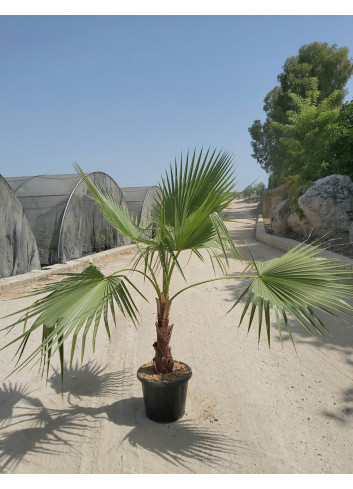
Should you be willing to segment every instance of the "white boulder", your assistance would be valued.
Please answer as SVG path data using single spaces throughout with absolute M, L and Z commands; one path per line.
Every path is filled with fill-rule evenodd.
M 289 229 L 294 233 L 305 238 L 308 238 L 310 234 L 311 230 L 310 226 L 306 218 L 300 218 L 296 213 L 292 212 L 288 217 L 287 220 L 287 224 Z
M 298 204 L 303 212 L 308 225 L 312 230 L 314 236 L 321 236 L 327 233 L 333 232 L 338 233 L 348 233 L 350 225 L 353 219 L 353 183 L 350 177 L 336 174 L 317 180 L 298 200 Z
M 270 228 L 272 233 L 276 235 L 282 236 L 286 234 L 288 230 L 287 219 L 291 211 L 288 206 L 288 199 L 282 201 L 272 210 L 271 223 Z

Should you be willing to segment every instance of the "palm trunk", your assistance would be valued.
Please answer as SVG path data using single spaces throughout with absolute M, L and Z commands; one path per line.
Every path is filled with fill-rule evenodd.
M 160 298 L 156 299 L 157 303 L 157 320 L 156 324 L 157 340 L 153 345 L 155 352 L 155 356 L 153 360 L 155 369 L 158 373 L 166 373 L 172 371 L 174 363 L 169 345 L 170 340 L 173 327 L 173 325 L 169 325 L 169 313 L 172 301 L 169 299 L 165 299 L 163 293 Z

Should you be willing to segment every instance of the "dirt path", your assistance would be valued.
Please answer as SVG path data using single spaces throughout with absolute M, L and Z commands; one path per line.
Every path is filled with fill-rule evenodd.
M 141 387 L 136 377 L 137 368 L 153 357 L 154 327 L 154 298 L 147 286 L 143 288 L 149 296 L 151 305 L 138 300 L 143 320 L 137 330 L 121 317 L 109 344 L 103 331 L 98 336 L 95 355 L 88 347 L 83 367 L 66 374 L 65 395 L 61 398 L 59 377 L 54 368 L 47 386 L 37 375 L 36 368 L 15 374 L 3 383 L 0 392 L 0 468 L 7 473 L 352 473 L 353 462 L 353 328 L 331 321 L 330 328 L 332 335 L 327 341 L 311 337 L 298 327 L 294 333 L 298 355 L 286 336 L 283 350 L 274 329 L 270 351 L 263 337 L 258 347 L 256 325 L 248 335 L 245 324 L 237 329 L 242 306 L 238 306 L 228 315 L 224 315 L 241 291 L 241 281 L 219 281 L 190 290 L 174 301 L 171 316 L 174 326 L 172 345 L 174 357 L 191 365 L 194 374 L 190 381 L 185 417 L 177 423 L 161 425 L 149 421 L 144 415 Z M 238 222 L 227 225 L 246 256 L 245 239 L 257 259 L 265 260 L 280 255 L 280 251 L 260 243 L 254 239 L 255 206 L 240 201 L 229 207 L 228 216 Z M 9 300 L 22 292 L 14 290 L 0 295 L 2 316 L 30 303 L 30 299 Z M 194 280 L 210 278 L 210 269 L 192 258 L 186 274 Z M 3 378 L 11 371 L 13 351 L 1 351 L 0 370 Z M 129 258 L 126 254 L 118 265 L 107 263 L 102 266 L 107 271 L 123 268 Z M 232 269 L 241 271 L 244 267 L 239 263 Z M 1 328 L 10 321 L 1 320 Z M 178 288 L 184 283 L 178 278 Z

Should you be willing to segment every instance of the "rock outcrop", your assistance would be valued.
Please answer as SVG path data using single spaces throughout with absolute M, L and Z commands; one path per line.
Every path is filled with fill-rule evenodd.
M 272 233 L 279 236 L 284 236 L 288 231 L 288 225 L 287 220 L 291 212 L 288 205 L 288 200 L 286 199 L 279 203 L 272 211 L 271 223 L 270 228 Z
M 298 204 L 302 210 L 309 225 L 312 228 L 314 236 L 320 236 L 332 232 L 340 234 L 349 232 L 349 227 L 353 219 L 353 183 L 350 177 L 341 175 L 331 175 L 318 180 L 298 199 Z
M 334 174 L 318 180 L 298 199 L 298 204 L 303 213 L 302 218 L 290 211 L 287 200 L 282 201 L 272 212 L 270 229 L 273 234 L 301 239 L 313 238 L 326 244 L 333 251 L 348 253 L 353 253 L 353 246 L 348 243 L 353 243 L 353 183 L 350 177 Z
M 36 241 L 28 223 L 21 205 L 10 187 L 0 174 L 0 272 L 0 278 L 7 277 L 27 272 L 33 269 L 41 269 Z

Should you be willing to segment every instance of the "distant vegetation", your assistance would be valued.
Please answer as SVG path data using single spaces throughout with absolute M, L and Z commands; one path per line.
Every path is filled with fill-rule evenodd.
M 285 61 L 283 71 L 277 78 L 279 83 L 264 98 L 265 123 L 257 119 L 249 129 L 252 139 L 253 156 L 257 161 L 269 174 L 269 188 L 273 188 L 283 183 L 288 183 L 293 200 L 306 187 L 319 178 L 335 173 L 353 177 L 353 100 L 342 104 L 347 92 L 345 86 L 353 72 L 352 60 L 348 56 L 348 48 L 335 45 L 330 46 L 326 43 L 313 42 L 300 48 L 297 56 L 292 56 Z
M 254 186 L 252 185 L 247 186 L 243 191 L 239 192 L 234 192 L 234 198 L 243 198 L 247 199 L 256 198 L 260 198 L 261 195 L 265 188 L 265 183 L 261 182 Z

